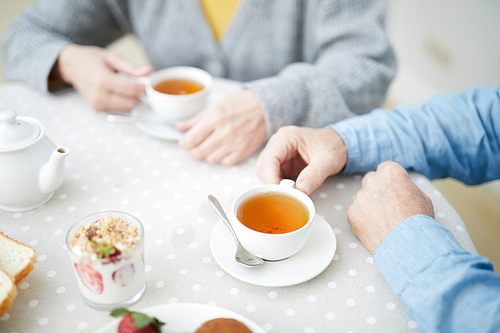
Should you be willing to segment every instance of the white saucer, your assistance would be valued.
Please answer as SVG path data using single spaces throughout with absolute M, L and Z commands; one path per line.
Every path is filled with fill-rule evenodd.
M 153 119 L 157 118 L 159 121 L 138 121 L 135 123 L 137 128 L 147 134 L 157 138 L 176 141 L 181 138 L 185 134 L 182 132 L 177 130 L 174 125 L 167 124 L 162 122 L 160 118 L 156 116 L 148 104 L 141 102 L 131 111 L 131 116 L 140 116 L 147 117 Z
M 269 287 L 281 287 L 295 285 L 309 280 L 315 277 L 325 270 L 331 262 L 335 253 L 337 244 L 335 234 L 328 222 L 321 217 L 316 215 L 312 232 L 308 241 L 302 250 L 293 256 L 282 261 L 274 262 L 266 262 L 261 268 L 248 268 L 244 267 L 235 261 L 234 256 L 236 248 L 233 238 L 225 224 L 221 220 L 217 223 L 212 232 L 210 242 L 211 250 L 214 257 L 217 262 L 227 273 L 240 280 L 255 285 Z

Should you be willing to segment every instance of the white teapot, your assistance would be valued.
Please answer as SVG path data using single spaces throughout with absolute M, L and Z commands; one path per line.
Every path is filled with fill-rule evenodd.
M 56 147 L 52 141 L 45 136 L 45 128 L 41 122 L 36 119 L 28 117 L 18 117 L 15 111 L 0 111 L 0 209 L 13 212 L 18 212 L 33 209 L 48 202 L 64 180 L 64 167 L 65 159 L 69 154 L 69 150 L 65 147 Z

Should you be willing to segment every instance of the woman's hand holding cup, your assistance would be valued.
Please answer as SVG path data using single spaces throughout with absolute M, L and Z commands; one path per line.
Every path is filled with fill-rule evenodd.
M 154 71 L 151 66 L 145 66 L 139 67 L 124 59 L 118 55 L 102 48 L 91 46 L 84 46 L 73 44 L 63 48 L 53 69 L 51 75 L 51 79 L 55 81 L 61 81 L 71 85 L 82 95 L 92 108 L 99 111 L 107 111 L 130 110 L 136 106 L 140 101 L 140 96 L 146 92 L 143 84 L 129 80 L 118 74 L 123 73 L 133 77 L 138 77 L 147 76 Z

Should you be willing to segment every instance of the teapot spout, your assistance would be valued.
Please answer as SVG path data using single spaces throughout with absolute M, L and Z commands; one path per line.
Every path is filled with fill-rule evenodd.
M 48 162 L 42 168 L 40 174 L 40 190 L 45 193 L 49 193 L 53 192 L 59 188 L 62 183 L 64 179 L 65 159 L 70 153 L 69 149 L 65 147 L 57 147 L 52 153 Z

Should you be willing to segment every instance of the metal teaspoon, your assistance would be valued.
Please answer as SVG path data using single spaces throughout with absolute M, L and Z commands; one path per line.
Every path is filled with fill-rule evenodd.
M 240 243 L 223 209 L 217 199 L 213 196 L 209 194 L 208 200 L 211 205 L 221 218 L 229 229 L 234 239 L 237 246 L 237 250 L 235 256 L 235 260 L 245 267 L 259 267 L 264 264 L 264 260 L 252 254 L 245 249 Z

